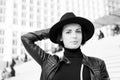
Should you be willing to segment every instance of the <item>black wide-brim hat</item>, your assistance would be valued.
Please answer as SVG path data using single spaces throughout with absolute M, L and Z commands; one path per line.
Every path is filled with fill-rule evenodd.
M 89 22 L 89 20 L 82 17 L 78 17 L 73 14 L 72 12 L 67 12 L 69 13 L 64 14 L 61 18 L 59 22 L 56 23 L 56 24 L 52 26 L 49 32 L 49 36 L 50 40 L 54 43 L 59 43 L 57 42 L 58 34 L 61 34 L 59 33 L 63 31 L 62 30 L 64 26 L 64 25 L 72 23 L 75 23 L 80 24 L 81 28 L 82 28 L 82 32 L 84 32 L 85 37 L 83 37 L 86 42 L 88 40 L 93 36 L 94 32 L 94 26 L 90 20 Z

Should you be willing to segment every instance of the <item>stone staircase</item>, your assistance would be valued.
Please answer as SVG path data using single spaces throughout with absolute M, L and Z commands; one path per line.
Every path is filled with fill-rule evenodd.
M 113 80 L 120 80 L 120 53 L 119 55 L 115 55 L 106 57 L 103 57 L 103 58 L 105 61 L 109 75 L 110 75 L 110 79 Z

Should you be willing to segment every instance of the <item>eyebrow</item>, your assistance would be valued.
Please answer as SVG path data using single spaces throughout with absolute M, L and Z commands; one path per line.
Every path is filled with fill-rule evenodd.
M 81 28 L 77 28 L 76 30 L 80 30 L 79 29 L 81 30 Z

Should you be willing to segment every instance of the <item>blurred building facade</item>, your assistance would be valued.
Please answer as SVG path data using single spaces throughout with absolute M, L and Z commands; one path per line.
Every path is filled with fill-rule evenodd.
M 77 15 L 85 17 L 93 21 L 99 17 L 104 15 L 109 11 L 105 11 L 107 10 L 107 5 L 105 5 L 109 2 L 102 0 L 90 0 L 92 1 L 86 0 L 46 0 L 48 1 L 42 0 L 0 0 L 0 54 L 6 55 L 10 55 L 7 58 L 8 60 L 11 54 L 17 55 L 15 54 L 20 55 L 25 53 L 25 50 L 22 45 L 20 38 L 21 35 L 27 32 L 43 29 L 51 27 L 54 23 L 58 21 L 63 14 L 68 11 L 72 11 L 73 12 Z M 51 48 L 51 47 L 53 44 L 48 41 L 43 42 L 45 43 L 37 43 L 40 44 L 46 50 Z M 52 45 L 51 46 L 47 46 L 50 45 Z

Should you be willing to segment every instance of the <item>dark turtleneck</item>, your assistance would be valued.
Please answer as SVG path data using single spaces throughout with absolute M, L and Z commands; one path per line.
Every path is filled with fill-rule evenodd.
M 77 58 L 82 59 L 82 53 L 80 48 L 75 49 L 71 49 L 65 48 L 64 54 L 66 58 L 67 56 L 68 60 L 70 58 Z
M 82 53 L 80 48 L 75 49 L 71 49 L 65 48 L 64 55 L 66 57 L 70 60 L 71 63 L 70 64 L 62 63 L 61 64 L 61 65 L 55 75 L 53 79 L 54 80 L 80 80 L 80 72 L 82 60 L 83 58 Z M 89 71 L 87 67 L 86 66 L 83 70 L 83 72 L 87 75 L 83 75 L 84 80 L 90 80 L 90 76 Z

